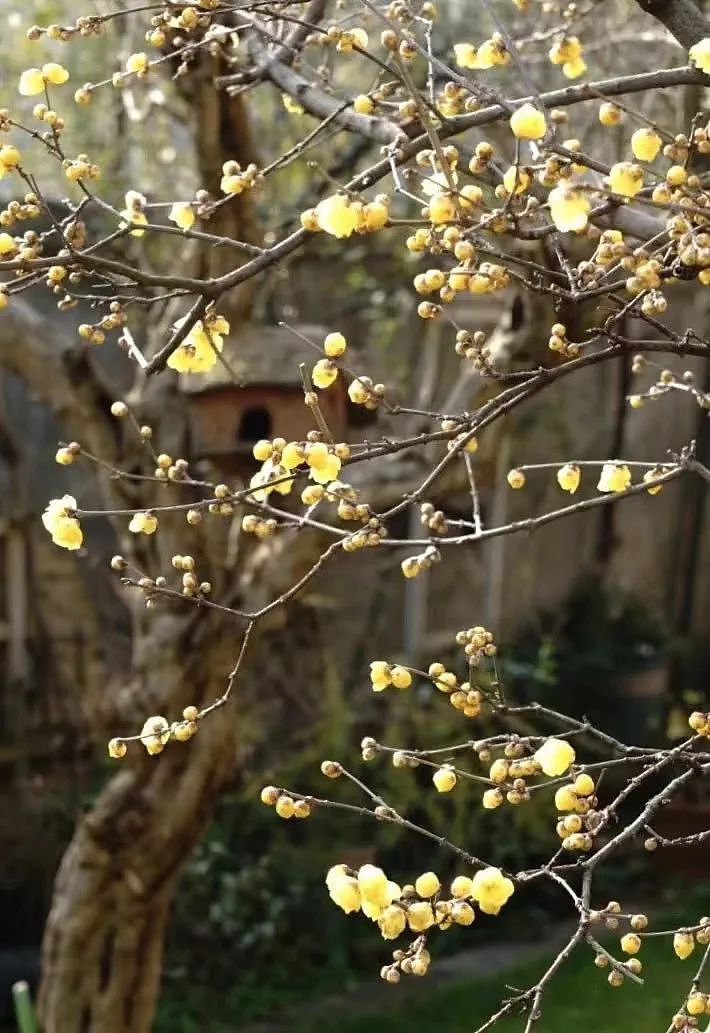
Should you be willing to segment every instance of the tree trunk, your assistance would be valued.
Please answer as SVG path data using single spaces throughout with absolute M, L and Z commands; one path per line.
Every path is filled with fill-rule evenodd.
M 135 744 L 118 772 L 105 786 L 87 815 L 80 819 L 57 876 L 42 948 L 42 976 L 38 1006 L 43 1033 L 146 1033 L 151 1027 L 160 985 L 164 938 L 179 870 L 210 821 L 219 793 L 235 772 L 234 716 L 226 709 L 206 720 L 190 744 L 170 743 L 162 755 L 150 758 Z M 96 701 L 95 730 L 103 745 L 109 735 L 136 734 L 147 716 L 160 713 L 175 721 L 186 704 L 206 705 L 222 694 L 244 630 L 237 620 L 184 604 L 171 611 L 146 614 L 139 593 L 134 600 L 134 671 L 128 684 L 110 686 L 103 700 Z M 245 165 L 254 159 L 243 102 L 216 93 L 212 84 L 213 59 L 206 54 L 185 87 L 194 110 L 199 163 L 208 188 L 217 196 L 222 162 L 232 158 Z M 138 380 L 129 400 L 139 415 L 153 426 L 156 441 L 174 456 L 186 455 L 186 402 L 169 373 L 154 381 Z M 170 554 L 184 551 L 185 523 L 181 516 L 177 550 L 169 519 L 163 522 L 157 540 L 127 534 L 121 544 L 128 559 L 144 571 L 170 570 Z M 253 242 L 257 235 L 251 198 L 242 196 L 220 209 L 208 229 Z M 105 486 L 107 492 L 123 492 L 122 504 L 144 509 L 166 495 L 150 496 L 154 488 L 114 482 Z M 234 325 L 249 313 L 251 286 L 220 307 Z M 189 534 L 198 564 L 223 532 L 211 526 L 209 539 L 194 528 Z M 200 260 L 214 276 L 223 262 L 236 263 L 235 251 L 216 248 Z M 210 570 L 215 585 L 225 578 Z M 71 408 L 65 398 L 60 418 Z
M 217 796 L 235 769 L 234 719 L 224 712 L 207 721 L 189 744 L 171 743 L 160 757 L 150 757 L 133 749 L 128 765 L 107 784 L 88 814 L 80 819 L 59 871 L 44 938 L 39 1013 L 43 1033 L 149 1033 L 160 984 L 164 937 L 173 893 L 180 868 L 210 820 Z M 220 692 L 233 657 L 235 634 L 223 621 L 203 621 L 187 635 L 185 616 L 167 615 L 140 646 L 145 666 L 132 688 L 138 714 L 169 711 L 175 717 L 186 704 L 206 705 Z

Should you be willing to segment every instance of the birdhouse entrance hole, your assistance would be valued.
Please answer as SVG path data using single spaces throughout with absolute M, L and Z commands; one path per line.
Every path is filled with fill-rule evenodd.
M 244 411 L 240 420 L 237 437 L 238 443 L 252 443 L 262 439 L 270 439 L 272 435 L 272 421 L 271 416 L 265 407 L 253 407 Z

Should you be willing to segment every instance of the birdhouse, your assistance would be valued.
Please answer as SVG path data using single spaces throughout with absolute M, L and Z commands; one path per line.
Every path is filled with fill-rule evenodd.
M 190 397 L 189 404 L 192 458 L 212 461 L 225 474 L 244 475 L 253 469 L 252 447 L 257 440 L 282 437 L 288 440 L 303 440 L 314 427 L 313 415 L 305 404 L 301 365 L 308 373 L 321 354 L 290 331 L 278 326 L 260 326 L 248 324 L 238 328 L 226 342 L 219 360 L 207 374 L 186 374 L 181 377 L 181 387 Z M 347 393 L 343 378 L 339 377 L 327 390 L 318 392 L 320 410 L 335 440 L 343 439 L 347 414 Z M 318 345 L 325 335 L 323 327 L 299 326 L 298 331 Z

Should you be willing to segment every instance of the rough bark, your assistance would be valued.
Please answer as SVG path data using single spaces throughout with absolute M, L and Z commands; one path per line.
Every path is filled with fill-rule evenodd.
M 226 714 L 204 724 L 195 740 L 185 748 L 176 744 L 159 757 L 137 757 L 109 781 L 89 813 L 80 819 L 58 874 L 44 937 L 39 1015 L 45 1033 L 146 1033 L 151 1027 L 161 976 L 164 935 L 177 875 L 182 864 L 210 820 L 215 800 L 234 767 L 233 723 Z M 224 675 L 234 638 L 224 627 L 213 636 L 184 635 L 185 617 L 166 616 L 159 636 L 154 629 L 142 644 L 145 669 L 139 673 L 133 692 L 155 713 L 161 705 L 177 714 L 186 703 L 204 704 L 212 700 L 218 675 Z

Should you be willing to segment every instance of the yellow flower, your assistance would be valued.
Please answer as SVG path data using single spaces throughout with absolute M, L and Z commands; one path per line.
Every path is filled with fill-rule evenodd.
M 504 174 L 503 179 L 503 185 L 509 194 L 520 194 L 524 192 L 530 184 L 531 178 L 529 173 L 523 168 L 514 165 L 508 168 Z
M 339 332 L 332 332 L 325 337 L 323 346 L 325 354 L 330 358 L 337 358 L 342 356 L 346 350 L 347 342 L 343 334 Z
M 566 63 L 574 61 L 580 57 L 582 52 L 582 46 L 578 37 L 570 36 L 557 41 L 553 45 L 550 50 L 548 55 L 550 60 L 553 64 L 562 65 Z
M 336 49 L 341 52 L 349 52 L 356 46 L 363 50 L 367 48 L 369 39 L 366 31 L 359 27 L 353 27 L 343 32 L 340 37 L 336 46 Z
M 170 737 L 170 730 L 168 722 L 163 716 L 156 715 L 148 718 L 145 723 L 141 731 L 141 740 L 146 749 L 149 754 L 154 755 L 159 754 L 163 749 Z
M 676 932 L 673 938 L 673 947 L 676 954 L 683 961 L 692 954 L 695 948 L 695 941 L 692 933 L 680 932 Z
M 355 97 L 353 101 L 353 109 L 359 114 L 367 115 L 371 114 L 374 109 L 374 103 L 368 95 L 364 94 L 360 94 Z
M 140 211 L 131 211 L 124 209 L 120 213 L 125 221 L 121 224 L 120 228 L 125 228 L 129 225 L 133 227 L 140 227 L 148 224 L 148 220 L 145 214 Z M 136 237 L 142 237 L 146 231 L 140 228 L 132 228 L 129 235 Z
M 400 666 L 396 666 L 391 669 L 390 675 L 392 684 L 395 688 L 402 689 L 410 688 L 412 681 L 412 677 L 410 672 L 405 668 Z
M 592 795 L 595 789 L 595 783 L 593 778 L 587 773 L 585 772 L 578 775 L 572 787 L 575 793 L 579 796 L 586 797 Z
M 598 113 L 599 122 L 606 127 L 617 125 L 621 121 L 622 115 L 621 110 L 617 106 L 610 102 L 603 102 L 600 106 Z
M 389 207 L 383 202 L 376 200 L 365 205 L 363 211 L 364 228 L 370 232 L 375 232 L 385 226 L 389 219 Z
M 46 82 L 55 85 L 63 85 L 69 78 L 69 73 L 64 67 L 54 62 L 50 62 L 43 65 L 42 70 L 42 75 Z
M 339 457 L 333 453 L 329 452 L 327 446 L 321 442 L 309 446 L 306 452 L 306 461 L 310 467 L 310 477 L 318 483 L 325 484 L 337 478 L 342 465 Z
M 338 367 L 327 357 L 316 362 L 312 370 L 312 380 L 314 385 L 321 389 L 326 389 L 335 382 L 338 376 Z
M 466 926 L 473 924 L 475 917 L 475 910 L 465 901 L 456 901 L 451 908 L 451 916 L 454 922 L 459 925 Z
M 33 96 L 43 92 L 45 87 L 45 81 L 41 69 L 34 67 L 24 70 L 20 77 L 18 88 L 18 92 L 24 96 Z
M 21 156 L 19 149 L 16 146 L 9 144 L 0 147 L 0 165 L 5 171 L 15 169 L 20 162 Z
M 158 526 L 158 519 L 152 514 L 145 512 L 139 512 L 134 514 L 129 524 L 129 530 L 133 533 L 142 533 L 148 535 L 154 534 Z
M 497 809 L 503 802 L 503 794 L 500 789 L 492 788 L 485 791 L 482 798 L 482 805 L 484 809 Z
M 415 890 L 419 896 L 427 898 L 432 897 L 439 892 L 441 886 L 440 881 L 434 872 L 428 871 L 419 876 L 415 882 Z
M 138 52 L 130 55 L 126 62 L 126 71 L 129 73 L 143 74 L 148 71 L 149 61 L 148 55 L 143 52 Z
M 562 66 L 562 71 L 564 76 L 569 79 L 574 79 L 584 74 L 587 69 L 587 65 L 583 58 L 579 57 L 571 61 L 565 62 Z
M 473 884 L 472 879 L 467 876 L 456 876 L 451 884 L 451 893 L 453 897 L 459 899 L 471 896 L 473 888 Z
M 653 495 L 660 493 L 663 489 L 663 484 L 653 484 L 657 479 L 663 475 L 664 471 L 658 468 L 654 468 L 646 472 L 643 477 L 643 482 L 649 485 L 647 489 L 648 494 Z
M 618 465 L 614 463 L 605 463 L 602 469 L 597 487 L 597 490 L 601 492 L 621 492 L 627 489 L 631 483 L 631 473 L 627 465 Z
M 620 943 L 621 949 L 624 953 L 632 955 L 637 954 L 641 947 L 641 939 L 636 933 L 628 933 L 622 937 Z
M 456 219 L 457 212 L 456 205 L 451 195 L 443 192 L 437 192 L 430 197 L 429 204 L 429 220 L 436 225 L 452 221 Z
M 560 184 L 549 192 L 548 199 L 552 221 L 560 232 L 579 232 L 587 226 L 590 203 L 585 194 L 564 184 Z
M 214 320 L 208 321 L 209 333 L 201 320 L 197 321 L 183 341 L 167 360 L 167 366 L 181 373 L 196 373 L 207 372 L 217 361 L 217 354 L 223 350 L 223 337 L 220 328 L 226 326 L 226 333 L 229 329 L 228 324 L 218 322 Z M 173 329 L 178 329 L 186 317 L 176 323 Z
M 581 471 L 578 465 L 572 464 L 566 464 L 557 471 L 557 480 L 561 489 L 573 494 L 577 491 L 581 480 Z
M 330 869 L 326 877 L 326 883 L 331 899 L 347 914 L 359 910 L 361 901 L 358 883 L 354 877 L 346 875 L 346 865 L 339 865 Z
M 611 167 L 609 175 L 609 186 L 611 191 L 622 196 L 633 197 L 643 188 L 643 170 L 638 166 L 629 162 L 619 162 Z
M 544 136 L 547 128 L 544 113 L 528 101 L 514 112 L 510 119 L 510 127 L 515 137 L 519 139 L 539 140 Z
M 515 469 L 511 469 L 507 475 L 507 481 L 510 487 L 514 489 L 520 489 L 525 485 L 526 481 L 525 473 L 521 470 Z
M 650 128 L 640 128 L 633 133 L 631 139 L 631 148 L 635 158 L 642 161 L 651 162 L 656 158 L 660 150 L 662 143 L 661 137 L 655 131 Z
M 706 74 L 710 74 L 710 37 L 705 37 L 689 48 L 689 61 Z
M 362 214 L 361 210 L 353 206 L 344 194 L 336 194 L 321 200 L 314 210 L 320 227 L 323 231 L 338 238 L 347 238 L 362 225 Z
M 478 67 L 482 69 L 498 66 L 504 66 L 508 64 L 510 60 L 510 56 L 503 44 L 492 39 L 487 39 L 478 47 L 477 56 Z
M 406 927 L 406 914 L 402 907 L 395 905 L 389 905 L 382 911 L 377 920 L 380 931 L 384 939 L 395 939 L 403 932 Z
M 364 404 L 373 399 L 372 388 L 372 380 L 368 377 L 363 375 L 358 377 L 351 382 L 348 388 L 348 395 L 351 401 L 355 404 Z
M 410 905 L 407 910 L 407 922 L 411 931 L 416 932 L 422 932 L 431 927 L 435 922 L 434 912 L 430 904 L 424 901 L 417 901 Z
M 3 231 L 0 235 L 0 257 L 5 257 L 14 253 L 17 251 L 17 246 L 11 235 Z
M 432 776 L 432 780 L 436 789 L 441 793 L 450 792 L 457 785 L 457 777 L 455 772 L 449 765 L 444 765 L 436 770 Z
M 392 900 L 391 892 L 387 876 L 381 868 L 371 864 L 365 864 L 358 871 L 357 881 L 362 901 L 383 908 L 390 904 Z
M 513 893 L 514 889 L 513 881 L 504 876 L 500 869 L 493 867 L 488 867 L 475 873 L 472 882 L 471 896 L 478 902 L 480 908 L 484 913 L 493 915 L 497 914 Z
M 127 744 L 119 738 L 112 738 L 109 742 L 107 747 L 109 756 L 114 759 L 120 759 L 126 755 L 127 751 Z
M 564 774 L 575 760 L 575 751 L 568 741 L 554 738 L 550 738 L 535 752 L 534 756 L 544 773 L 552 778 Z
M 42 517 L 42 521 L 45 528 L 50 534 L 54 544 L 71 551 L 79 549 L 83 541 L 83 535 L 78 518 L 73 515 L 77 507 L 76 499 L 68 494 L 59 499 L 50 500 Z
M 556 790 L 554 798 L 555 806 L 558 812 L 570 811 L 574 811 L 577 805 L 578 799 L 576 792 L 573 786 L 561 786 Z
M 24 96 L 33 96 L 43 92 L 47 84 L 61 85 L 69 79 L 69 72 L 58 63 L 48 62 L 41 69 L 34 67 L 23 71 L 20 78 L 18 88 L 19 93 Z
M 468 69 L 478 69 L 482 66 L 478 63 L 476 47 L 469 43 L 456 43 L 453 48 L 456 62 L 458 67 Z
M 302 464 L 305 460 L 305 451 L 303 446 L 297 442 L 289 442 L 283 449 L 281 455 L 281 466 L 290 471 Z
M 391 672 L 389 664 L 385 661 L 373 661 L 370 665 L 370 675 L 373 691 L 377 692 L 381 692 L 391 684 Z
M 193 208 L 189 203 L 173 203 L 168 216 L 169 220 L 175 222 L 178 227 L 183 230 L 189 230 L 193 225 L 195 221 L 195 213 Z

